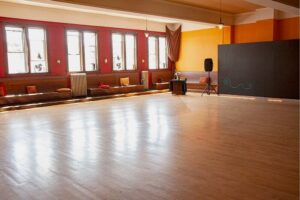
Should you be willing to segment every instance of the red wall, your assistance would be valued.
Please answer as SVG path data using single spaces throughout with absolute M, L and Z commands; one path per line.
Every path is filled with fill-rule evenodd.
M 148 66 L 148 62 L 147 49 L 147 39 L 144 34 L 144 31 L 127 29 L 113 28 L 92 26 L 69 24 L 49 22 L 36 21 L 20 19 L 8 18 L 0 17 L 0 77 L 5 78 L 3 77 L 22 76 L 41 76 L 37 74 L 23 75 L 8 75 L 6 72 L 6 57 L 4 35 L 4 24 L 6 23 L 10 24 L 29 25 L 37 25 L 45 27 L 47 32 L 48 46 L 48 59 L 49 75 L 56 76 L 61 76 L 68 75 L 66 49 L 65 30 L 70 28 L 86 30 L 94 30 L 98 32 L 99 66 L 99 71 L 91 73 L 112 73 L 112 60 L 111 37 L 111 32 L 114 31 L 127 32 L 131 32 L 136 33 L 137 37 L 137 63 L 138 67 L 137 71 L 147 70 Z M 151 34 L 163 35 L 166 33 L 158 32 L 151 32 Z M 104 61 L 106 57 L 108 61 L 106 64 Z M 56 60 L 61 60 L 60 65 Z M 141 61 L 144 59 L 144 63 Z
M 3 35 L 4 37 L 3 31 L 4 33 L 3 27 L 3 23 L 0 23 L 0 77 L 4 77 L 5 75 L 4 66 L 5 66 L 4 62 L 5 64 L 4 57 L 5 54 L 4 49 L 4 40 Z

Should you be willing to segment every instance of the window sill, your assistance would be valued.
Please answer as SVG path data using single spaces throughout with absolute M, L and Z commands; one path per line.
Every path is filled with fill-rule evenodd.
M 73 72 L 68 71 L 67 73 L 71 74 L 72 73 L 80 73 L 93 74 L 100 73 L 98 70 L 96 71 L 71 71 Z
M 111 72 L 116 73 L 120 73 L 133 72 L 138 72 L 138 70 L 136 69 L 132 70 L 114 70 Z
M 172 71 L 168 68 L 163 68 L 165 69 L 147 69 L 152 72 L 159 71 Z
M 46 72 L 44 73 L 23 73 L 11 74 L 7 73 L 6 76 L 9 77 L 32 77 L 43 76 L 47 76 L 51 75 L 50 72 Z

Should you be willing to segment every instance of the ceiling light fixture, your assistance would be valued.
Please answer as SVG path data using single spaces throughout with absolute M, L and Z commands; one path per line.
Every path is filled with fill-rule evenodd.
M 216 26 L 220 29 L 223 29 L 224 27 L 224 23 L 222 21 L 222 0 L 220 0 L 220 17 L 219 24 Z
M 148 38 L 149 37 L 148 28 L 148 21 L 146 16 L 146 24 L 145 37 Z

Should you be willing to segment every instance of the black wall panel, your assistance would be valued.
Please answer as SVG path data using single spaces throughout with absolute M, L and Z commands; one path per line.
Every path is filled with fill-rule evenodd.
M 285 98 L 299 99 L 299 40 L 287 40 L 286 41 L 266 42 L 241 44 L 225 45 L 219 45 L 219 69 L 218 73 L 219 94 L 225 94 L 243 95 L 254 96 Z

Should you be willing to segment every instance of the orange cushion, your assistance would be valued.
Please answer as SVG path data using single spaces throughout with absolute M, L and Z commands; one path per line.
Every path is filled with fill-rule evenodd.
M 209 77 L 200 77 L 200 84 L 205 84 L 209 83 Z
M 127 78 L 120 78 L 120 85 L 123 86 L 128 86 L 129 84 L 129 77 L 125 77 Z
M 26 86 L 27 94 L 30 94 L 37 93 L 37 87 L 35 86 Z

